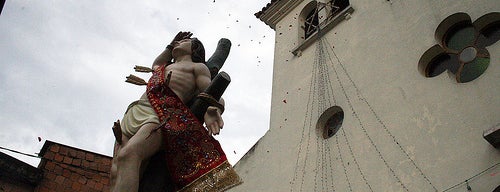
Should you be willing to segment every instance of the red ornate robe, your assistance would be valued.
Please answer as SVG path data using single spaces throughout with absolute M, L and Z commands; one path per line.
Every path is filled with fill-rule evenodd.
M 223 191 L 240 184 L 241 180 L 227 160 L 226 156 L 217 140 L 210 135 L 203 125 L 193 114 L 190 110 L 174 92 L 169 87 L 164 85 L 165 77 L 165 65 L 156 69 L 148 83 L 147 88 L 147 95 L 150 102 L 158 116 L 162 126 L 161 128 L 163 137 L 165 156 L 167 167 L 176 190 L 183 191 Z

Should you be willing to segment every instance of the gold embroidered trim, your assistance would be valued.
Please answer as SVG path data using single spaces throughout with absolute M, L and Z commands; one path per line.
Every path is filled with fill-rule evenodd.
M 242 183 L 243 183 L 241 179 L 227 160 L 225 162 L 200 177 L 183 188 L 178 192 L 200 192 L 211 191 L 209 192 L 216 191 L 225 191 Z

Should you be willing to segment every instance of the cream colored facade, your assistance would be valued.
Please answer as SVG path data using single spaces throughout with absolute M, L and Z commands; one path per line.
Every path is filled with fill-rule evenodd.
M 476 79 L 466 83 L 459 83 L 446 72 L 432 78 L 425 77 L 418 71 L 418 63 L 424 52 L 437 43 L 434 34 L 437 27 L 447 17 L 458 12 L 468 13 L 473 21 L 487 13 L 500 11 L 500 3 L 496 0 L 349 0 L 352 13 L 342 15 L 343 19 L 331 29 L 322 31 L 321 40 L 314 39 L 310 46 L 297 50 L 304 41 L 301 37 L 301 13 L 311 1 L 281 1 L 274 2 L 260 17 L 276 31 L 276 36 L 270 129 L 235 166 L 245 183 L 230 191 L 467 191 L 467 185 L 474 191 L 493 191 L 500 183 L 500 149 L 495 148 L 483 138 L 483 131 L 500 126 L 500 41 L 487 47 L 491 59 L 487 70 Z M 316 126 L 319 116 L 331 106 L 340 106 L 344 112 L 343 125 L 332 138 L 323 139 Z M 320 53 L 318 47 L 325 51 Z

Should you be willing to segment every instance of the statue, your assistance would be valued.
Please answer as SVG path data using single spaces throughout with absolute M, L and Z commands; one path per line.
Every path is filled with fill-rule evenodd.
M 135 71 L 148 72 L 154 72 L 148 83 L 141 79 L 132 75 L 127 78 L 127 82 L 142 85 L 147 85 L 147 90 L 139 100 L 130 104 L 121 122 L 114 123 L 113 131 L 117 141 L 115 145 L 111 175 L 111 191 L 138 191 L 141 178 L 141 190 L 147 190 L 148 185 L 163 184 L 161 191 L 222 191 L 240 184 L 241 180 L 228 162 L 226 157 L 219 144 L 211 135 L 217 135 L 224 124 L 221 115 L 224 109 L 224 102 L 220 97 L 229 81 L 229 76 L 223 72 L 215 77 L 211 73 L 208 67 L 204 64 L 205 58 L 204 48 L 201 42 L 195 38 L 191 38 L 192 32 L 179 32 L 165 50 L 155 59 L 152 69 L 137 66 Z M 147 170 L 148 162 L 163 162 L 164 174 L 156 178 L 144 176 L 144 172 L 151 173 Z M 222 88 L 211 82 L 211 78 L 219 82 L 227 82 Z M 186 104 L 191 102 L 195 98 L 199 98 L 190 109 Z M 226 59 L 224 57 L 216 70 L 215 74 Z M 163 183 L 149 183 L 145 178 Z M 203 127 L 203 121 L 207 128 Z

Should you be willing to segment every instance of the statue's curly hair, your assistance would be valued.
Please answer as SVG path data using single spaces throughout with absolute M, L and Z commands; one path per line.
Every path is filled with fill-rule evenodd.
M 191 45 L 192 55 L 191 57 L 193 62 L 200 63 L 205 63 L 205 50 L 203 45 L 201 41 L 196 38 L 191 38 Z

